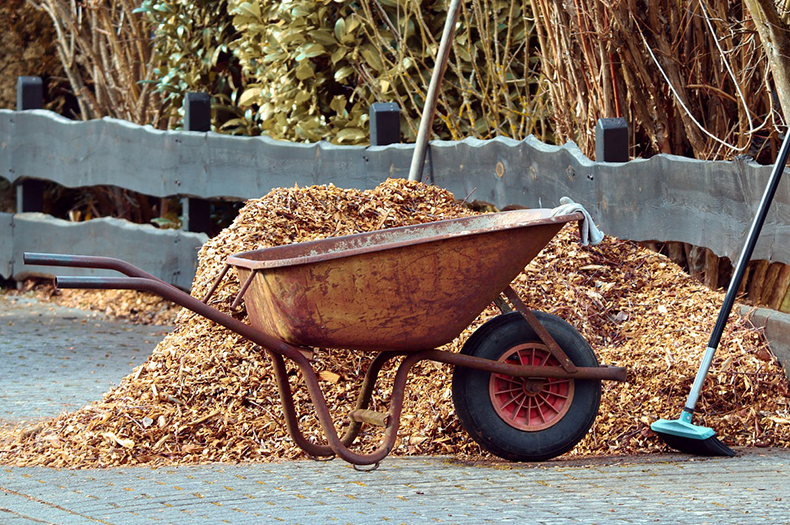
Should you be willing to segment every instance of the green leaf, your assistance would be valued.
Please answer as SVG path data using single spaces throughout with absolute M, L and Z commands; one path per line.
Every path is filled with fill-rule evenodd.
M 314 77 L 314 71 L 312 67 L 308 61 L 303 61 L 297 67 L 295 71 L 296 76 L 298 80 L 303 80 Z
M 361 53 L 367 64 L 372 68 L 377 71 L 382 71 L 384 67 L 379 51 L 373 49 L 372 46 L 364 46 L 361 51 Z
M 226 129 L 232 128 L 235 126 L 243 126 L 247 125 L 245 119 L 241 118 L 235 118 L 229 120 L 222 125 L 221 129 L 225 130 Z
M 299 51 L 295 59 L 298 62 L 303 60 L 307 58 L 313 58 L 321 55 L 327 52 L 326 51 L 323 45 L 315 43 L 309 43 L 304 45 L 300 46 Z
M 336 95 L 332 100 L 330 104 L 330 108 L 334 110 L 338 115 L 342 115 L 346 114 L 345 109 L 347 102 L 346 98 L 341 95 Z
M 295 104 L 301 104 L 311 99 L 312 97 L 311 93 L 310 93 L 306 91 L 299 91 L 296 96 L 294 100 Z
M 346 23 L 346 30 L 347 34 L 353 33 L 362 23 L 362 18 L 358 15 L 354 15 L 350 17 Z
M 333 65 L 335 64 L 345 57 L 348 51 L 348 49 L 344 47 L 339 47 L 332 52 L 330 59 Z
M 346 23 L 343 18 L 339 18 L 336 22 L 334 28 L 334 32 L 335 36 L 338 41 L 342 41 L 344 37 L 345 37 L 347 33 L 346 28 Z
M 288 58 L 287 53 L 280 51 L 276 52 L 267 54 L 264 58 L 264 63 L 278 63 Z
M 302 5 L 296 5 L 291 11 L 291 15 L 295 18 L 301 18 L 310 16 L 313 13 L 310 9 Z
M 357 128 L 346 128 L 341 130 L 336 134 L 336 138 L 337 142 L 343 144 L 343 143 L 348 144 L 357 143 L 362 141 L 366 139 L 367 137 L 366 133 L 361 129 Z
M 181 220 L 173 220 L 169 218 L 165 217 L 159 217 L 157 218 L 151 219 L 151 222 L 163 229 L 176 229 L 181 228 Z
M 261 87 L 250 87 L 243 92 L 239 98 L 238 103 L 239 106 L 245 106 L 250 105 L 256 103 L 261 91 Z
M 244 2 L 240 4 L 233 10 L 234 14 L 239 14 L 248 16 L 257 19 L 259 19 L 261 15 L 260 8 L 258 2 L 251 3 L 249 2 Z
M 334 78 L 336 82 L 341 82 L 345 79 L 356 72 L 353 66 L 344 66 L 337 70 L 334 74 Z
M 319 44 L 326 46 L 332 46 L 337 45 L 337 41 L 333 33 L 326 29 L 321 29 L 317 30 L 309 31 L 308 35 L 310 39 Z
M 465 62 L 472 62 L 472 57 L 470 53 L 464 48 L 460 46 L 454 48 L 454 50 L 460 59 Z

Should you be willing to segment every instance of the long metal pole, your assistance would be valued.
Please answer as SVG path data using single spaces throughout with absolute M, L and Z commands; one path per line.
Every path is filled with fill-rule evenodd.
M 705 379 L 724 330 L 726 323 L 735 301 L 740 285 L 757 242 L 763 225 L 782 176 L 790 151 L 790 130 L 788 130 L 780 149 L 777 159 L 770 176 L 737 263 L 710 339 L 681 416 L 689 420 L 695 407 Z
M 461 7 L 461 0 L 451 0 L 435 64 L 421 117 L 420 125 L 410 168 L 408 181 L 421 181 L 423 168 L 425 160 L 430 132 L 434 118 L 439 91 L 449 56 L 450 44 Z

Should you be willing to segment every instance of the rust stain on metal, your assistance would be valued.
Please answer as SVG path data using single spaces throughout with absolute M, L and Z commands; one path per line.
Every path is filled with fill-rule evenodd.
M 455 338 L 510 282 L 568 221 L 579 219 L 576 215 L 550 218 L 548 210 L 520 210 L 333 238 L 242 253 L 229 258 L 227 263 L 235 265 L 242 283 L 255 271 L 255 278 L 244 298 L 252 324 L 267 334 L 296 345 L 379 351 L 386 350 L 414 351 L 439 347 Z M 442 322 L 438 324 L 432 312 L 442 312 Z

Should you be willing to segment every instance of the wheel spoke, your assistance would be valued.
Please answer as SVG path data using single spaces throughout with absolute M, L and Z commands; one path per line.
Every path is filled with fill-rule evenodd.
M 516 378 L 511 376 L 502 375 L 498 375 L 496 380 L 499 380 L 510 383 L 519 387 L 519 389 L 523 382 L 524 381 L 520 378 Z
M 556 413 L 560 412 L 548 398 L 541 393 L 542 394 L 539 394 L 540 399 L 542 400 L 544 405 L 549 407 L 550 409 Z
M 531 397 L 527 397 L 525 401 L 526 401 L 525 417 L 526 425 L 529 426 L 530 424 L 531 419 L 532 403 L 532 399 Z
M 522 396 L 523 398 L 519 403 L 519 405 L 515 411 L 514 410 L 513 415 L 511 419 L 515 421 L 517 419 L 519 412 L 523 409 L 525 400 L 528 404 L 530 399 L 530 398 L 526 396 Z M 528 415 L 528 410 L 527 413 Z
M 499 390 L 494 390 L 494 394 L 498 395 L 503 394 L 511 393 L 514 392 L 518 392 L 522 390 L 520 386 L 519 387 L 511 388 L 507 388 Z
M 522 396 L 511 396 L 509 397 L 511 398 L 501 405 L 501 408 L 504 409 L 510 405 L 515 402 L 521 397 L 524 397 Z
M 547 393 L 563 400 L 565 400 L 569 399 L 569 395 L 557 392 L 549 391 L 548 392 L 545 388 L 543 393 Z
M 542 405 L 536 398 L 535 400 L 535 407 L 542 422 L 544 423 L 546 422 L 546 418 L 544 414 L 541 405 Z

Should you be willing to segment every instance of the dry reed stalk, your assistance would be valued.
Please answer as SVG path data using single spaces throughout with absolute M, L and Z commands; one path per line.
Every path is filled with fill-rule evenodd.
M 648 9 L 634 2 L 532 0 L 542 51 L 543 71 L 549 81 L 558 141 L 574 140 L 590 158 L 595 150 L 593 130 L 600 117 L 624 117 L 631 128 L 631 156 L 649 156 L 661 152 L 712 160 L 731 158 L 740 154 L 750 155 L 760 162 L 773 162 L 777 147 L 777 128 L 786 124 L 778 101 L 784 100 L 782 67 L 766 53 L 766 42 L 758 36 L 754 3 L 769 11 L 775 8 L 779 18 L 772 25 L 775 40 L 779 38 L 790 20 L 789 1 L 776 6 L 769 1 L 684 0 L 680 3 L 663 0 L 651 3 Z M 747 289 L 750 303 L 782 308 L 788 293 L 787 270 L 777 266 L 767 275 L 768 261 L 754 262 Z M 690 271 L 712 287 L 727 286 L 727 276 L 720 276 L 718 258 L 700 248 L 683 258 Z
M 79 118 L 86 120 L 108 116 L 122 119 L 139 124 L 151 124 L 157 127 L 161 124 L 161 110 L 157 95 L 146 81 L 151 80 L 152 68 L 150 64 L 151 47 L 149 41 L 150 27 L 139 15 L 132 12 L 135 7 L 129 0 L 42 0 L 36 5 L 45 11 L 51 19 L 57 35 L 57 49 L 80 109 Z
M 632 155 L 637 156 L 670 153 L 705 159 L 730 158 L 741 153 L 771 159 L 777 107 L 773 102 L 766 59 L 753 25 L 741 3 L 731 3 L 721 0 L 685 0 L 679 3 L 661 0 L 644 9 L 632 1 L 612 3 L 596 0 L 591 2 L 550 0 L 531 0 L 542 50 L 543 71 L 549 81 L 551 100 L 555 107 L 557 141 L 574 140 L 589 157 L 594 155 L 593 129 L 599 118 L 625 117 L 632 131 Z
M 66 76 L 77 101 L 80 114 L 67 116 L 84 120 L 112 117 L 142 125 L 149 124 L 159 128 L 166 123 L 162 116 L 161 101 L 152 84 L 146 82 L 152 79 L 153 67 L 151 63 L 150 25 L 133 11 L 136 6 L 129 0 L 41 0 L 32 4 L 48 14 L 56 34 L 55 45 Z M 152 199 L 120 188 L 97 187 L 81 192 L 76 203 L 70 204 L 69 216 L 75 221 L 97 216 L 114 216 L 140 223 L 147 223 L 157 215 Z

